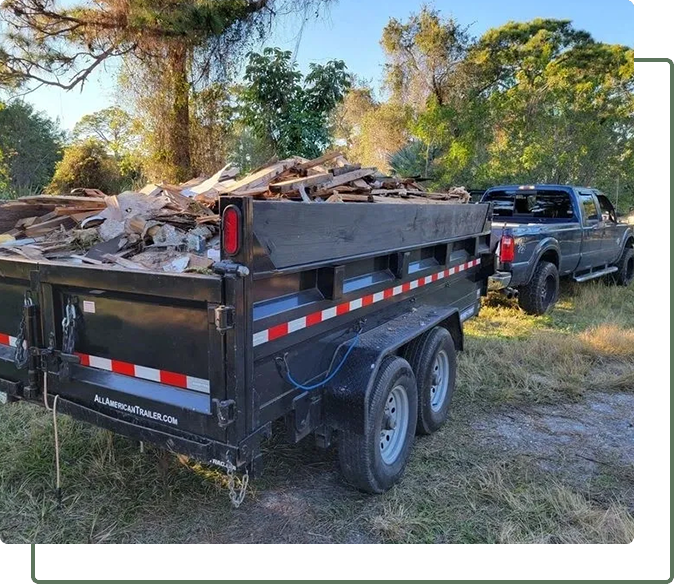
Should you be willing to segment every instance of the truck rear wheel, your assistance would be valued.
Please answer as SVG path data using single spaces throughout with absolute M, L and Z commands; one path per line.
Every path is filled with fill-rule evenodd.
M 630 284 L 634 278 L 634 248 L 625 248 L 619 260 L 615 265 L 618 269 L 618 271 L 611 275 L 615 283 L 622 286 L 626 286 Z
M 526 285 L 519 288 L 519 305 L 526 313 L 536 315 L 542 315 L 552 308 L 557 301 L 559 289 L 559 276 L 557 268 L 554 264 L 542 260 L 536 267 L 530 282 Z
M 428 435 L 438 430 L 448 417 L 450 405 L 456 382 L 456 351 L 451 334 L 444 328 L 438 326 L 411 342 L 406 349 L 405 356 L 411 366 L 417 380 L 418 396 L 418 410 L 416 430 L 418 434 Z
M 392 487 L 401 477 L 407 464 L 413 444 L 417 414 L 417 390 L 415 377 L 409 364 L 403 358 L 390 356 L 385 358 L 381 365 L 373 386 L 366 414 L 366 431 L 364 435 L 345 432 L 340 437 L 338 447 L 340 463 L 343 475 L 348 482 L 359 489 L 371 493 L 381 493 Z

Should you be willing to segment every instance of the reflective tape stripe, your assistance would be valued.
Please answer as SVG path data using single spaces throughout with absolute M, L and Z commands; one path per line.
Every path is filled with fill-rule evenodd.
M 132 377 L 165 384 L 171 386 L 210 394 L 210 380 L 193 377 L 178 373 L 150 368 L 122 361 L 80 353 L 76 353 L 80 360 L 80 365 Z M 15 347 L 17 338 L 0 332 L 0 345 Z
M 429 284 L 476 266 L 482 261 L 478 258 L 462 264 L 424 277 L 346 302 L 330 308 L 315 312 L 300 318 L 254 333 L 253 338 L 253 346 L 255 347 L 288 335 L 293 332 L 310 327 L 340 315 L 360 309 L 367 306 Z

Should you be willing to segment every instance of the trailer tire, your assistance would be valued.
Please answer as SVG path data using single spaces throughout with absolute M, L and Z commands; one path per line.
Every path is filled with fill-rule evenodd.
M 417 434 L 428 435 L 438 430 L 447 419 L 456 382 L 456 350 L 453 339 L 448 330 L 439 326 L 418 337 L 407 346 L 404 355 L 416 376 L 418 395 Z
M 617 263 L 615 265 L 618 269 L 618 271 L 610 275 L 614 283 L 621 286 L 627 286 L 634 280 L 634 249 L 630 247 L 626 247 Z
M 373 385 L 366 413 L 366 430 L 364 435 L 344 431 L 339 438 L 338 449 L 341 468 L 346 481 L 360 490 L 370 493 L 382 493 L 390 488 L 401 478 L 409 458 L 414 439 L 417 414 L 417 389 L 414 374 L 409 364 L 401 357 L 388 356 L 382 362 Z M 394 426 L 387 429 L 385 425 Z
M 559 276 L 557 268 L 552 262 L 541 261 L 536 267 L 530 283 L 519 288 L 519 305 L 526 313 L 534 315 L 542 315 L 552 308 L 557 301 L 559 290 Z

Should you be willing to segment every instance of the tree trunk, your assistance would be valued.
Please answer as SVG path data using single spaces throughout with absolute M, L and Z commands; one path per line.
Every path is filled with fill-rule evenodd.
M 173 86 L 173 103 L 169 131 L 169 155 L 172 167 L 172 175 L 171 180 L 178 182 L 186 180 L 192 177 L 190 150 L 190 123 L 189 100 L 190 89 L 187 71 L 188 51 L 186 47 L 178 45 L 170 48 L 169 53 L 169 61 L 170 73 Z

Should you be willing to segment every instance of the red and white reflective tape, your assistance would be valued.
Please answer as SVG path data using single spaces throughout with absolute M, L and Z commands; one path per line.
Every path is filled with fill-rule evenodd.
M 357 310 L 375 303 L 443 279 L 476 266 L 482 261 L 478 258 L 473 260 L 409 282 L 392 287 L 382 291 L 364 296 L 308 315 L 258 332 L 253 335 L 253 347 L 258 346 L 285 336 L 293 332 L 307 328 L 341 315 Z
M 1 333 L 0 334 L 0 344 L 9 346 L 14 348 L 16 345 L 17 338 L 12 336 Z
M 164 384 L 185 389 L 206 393 L 210 393 L 210 385 L 209 380 L 194 377 L 169 371 L 150 368 L 122 361 L 94 356 L 80 353 L 76 353 L 80 358 L 80 364 L 84 366 L 112 372 L 128 376 Z
M 171 386 L 206 393 L 210 393 L 210 384 L 208 380 L 169 371 L 150 368 L 121 361 L 79 353 L 75 353 L 80 357 L 80 364 L 84 366 L 160 383 Z M 14 347 L 17 338 L 0 333 L 0 344 Z

